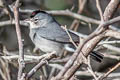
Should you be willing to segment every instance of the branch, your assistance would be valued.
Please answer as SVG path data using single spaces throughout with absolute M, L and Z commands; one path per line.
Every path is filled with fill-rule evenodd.
M 11 21 L 12 21 L 14 16 L 13 13 L 7 3 L 6 0 L 0 0 L 0 6 L 6 9 Z
M 38 61 L 39 61 L 49 55 L 50 54 L 44 54 L 40 56 L 34 56 L 28 55 L 24 55 L 24 60 L 27 61 L 32 61 L 33 60 L 37 62 Z M 7 56 L 8 55 L 4 56 L 0 56 L 0 58 L 2 58 L 6 60 L 12 61 L 13 60 L 18 60 L 19 56 L 20 55 L 11 55 Z M 32 54 L 32 53 L 31 52 L 31 54 Z
M 74 74 L 77 76 L 88 76 L 85 78 L 89 77 L 92 77 L 93 75 L 92 74 L 88 72 L 88 70 L 84 71 L 78 71 Z M 48 64 L 49 66 L 55 68 L 59 70 L 62 70 L 64 67 L 62 65 L 58 64 Z M 119 72 L 117 73 L 112 73 L 107 77 L 110 78 L 115 77 L 119 77 L 120 76 Z M 100 75 L 100 77 L 104 74 L 106 73 L 104 73 L 94 72 L 98 75 Z
M 14 21 L 13 19 L 12 24 L 10 20 L 6 20 L 8 21 L 1 21 L 0 23 L 0 27 L 2 27 L 8 25 L 12 25 L 16 23 L 15 19 Z M 28 26 L 28 23 L 27 25 L 24 21 L 20 21 L 20 25 L 24 26 Z
M 107 7 L 106 7 L 103 17 L 104 15 L 104 20 L 106 21 L 110 19 L 110 17 L 111 19 L 114 13 L 117 9 L 120 2 L 119 0 L 111 0 Z
M 16 27 L 16 31 L 18 40 L 19 48 L 19 61 L 18 59 L 19 67 L 18 76 L 18 80 L 20 80 L 23 73 L 24 67 L 25 67 L 24 58 L 23 45 L 22 41 L 20 28 L 19 17 L 18 6 L 19 8 L 19 0 L 17 0 L 14 6 L 14 12 L 15 20 L 16 24 L 15 22 Z
M 108 37 L 113 37 L 119 39 L 120 39 L 120 32 L 119 32 L 115 30 L 106 30 L 105 33 L 106 38 L 107 37 L 110 36 Z
M 80 14 L 83 12 L 85 5 L 87 1 L 88 0 L 79 0 L 79 6 L 78 4 L 79 8 L 77 13 Z M 79 25 L 79 20 L 75 19 L 72 23 L 70 27 L 71 31 L 73 28 L 75 32 L 76 31 Z
M 68 10 L 54 10 L 50 11 L 45 11 L 49 13 L 49 14 L 56 15 L 60 15 L 73 17 L 73 18 L 81 20 L 89 23 L 100 24 L 100 21 L 95 19 L 84 16 L 70 11 Z M 31 13 L 35 10 L 24 10 L 20 9 L 20 12 L 27 13 Z
M 38 72 L 38 68 L 39 69 L 44 65 L 47 63 L 48 63 L 49 59 L 50 61 L 51 59 L 56 57 L 56 53 L 54 51 L 53 53 L 49 53 L 49 55 L 45 57 L 45 58 L 40 61 L 40 63 L 38 63 L 29 73 L 28 71 L 28 75 L 27 73 L 25 77 L 27 80 L 29 80 L 30 77 L 32 77 L 33 73 L 34 75 L 37 70 Z
M 96 0 L 96 5 L 98 9 L 100 15 L 101 21 L 104 21 L 103 17 L 103 13 L 100 5 L 100 1 L 98 0 Z
M 103 80 L 111 73 L 119 67 L 120 67 L 120 62 L 117 64 L 111 69 L 106 73 L 99 77 L 99 80 Z
M 107 28 L 106 26 L 102 26 L 100 25 L 98 29 L 90 35 L 89 36 L 81 45 L 80 43 L 77 49 L 73 55 L 72 56 L 70 60 L 65 64 L 64 69 L 61 70 L 58 75 L 53 79 L 58 80 L 59 80 L 63 77 L 65 80 L 69 80 L 81 65 L 83 64 L 84 60 L 82 56 L 83 53 L 86 58 L 89 54 L 95 47 L 104 37 L 104 33 Z M 111 2 L 109 4 L 106 8 L 104 14 L 104 18 L 105 16 L 104 20 L 107 21 L 112 17 L 112 15 L 115 11 L 119 3 L 119 0 L 111 0 Z M 110 5 L 114 5 L 112 7 L 112 11 Z M 116 6 L 115 4 L 116 2 Z M 109 9 L 109 13 L 108 11 Z

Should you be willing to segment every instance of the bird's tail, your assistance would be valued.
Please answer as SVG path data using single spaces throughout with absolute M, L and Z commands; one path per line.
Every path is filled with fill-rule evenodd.
M 92 51 L 92 53 L 90 53 L 90 54 L 94 60 L 99 61 L 97 62 L 101 62 L 103 58 L 103 55 L 100 53 L 96 51 Z M 73 45 L 67 44 L 65 45 L 64 46 L 64 47 L 67 51 L 72 52 L 76 51 L 75 50 L 75 47 Z
M 103 58 L 103 55 L 100 53 L 96 51 L 92 51 L 92 53 L 90 53 L 90 54 L 94 60 L 95 60 L 99 62 L 101 62 Z

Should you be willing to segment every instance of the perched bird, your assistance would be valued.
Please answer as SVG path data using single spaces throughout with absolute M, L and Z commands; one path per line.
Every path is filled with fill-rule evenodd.
M 66 45 L 72 45 L 72 44 L 70 40 L 70 36 L 69 38 L 68 34 L 62 26 L 61 28 L 61 25 L 52 17 L 53 16 L 44 11 L 36 10 L 37 11 L 33 11 L 29 19 L 27 19 L 24 21 L 30 24 L 29 29 L 30 27 L 30 31 L 29 35 L 31 39 L 35 45 L 37 47 L 43 51 L 44 52 L 49 53 L 55 51 L 56 51 L 56 52 L 58 55 L 62 53 L 65 48 Z M 75 43 L 79 43 L 79 36 L 69 30 L 67 30 L 69 33 L 71 37 L 74 42 Z M 95 52 L 91 53 L 91 54 L 94 58 L 95 56 L 95 59 L 100 62 L 102 62 L 100 61 L 104 58 L 103 57 Z

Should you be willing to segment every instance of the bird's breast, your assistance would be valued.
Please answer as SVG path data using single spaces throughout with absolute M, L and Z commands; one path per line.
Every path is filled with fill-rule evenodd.
M 49 53 L 55 51 L 58 53 L 62 53 L 61 52 L 63 48 L 63 44 L 59 43 L 49 40 L 45 39 L 46 38 L 39 37 L 39 39 L 34 39 L 34 41 L 37 47 L 39 48 L 44 52 Z
M 44 38 L 39 35 L 37 35 L 35 31 L 30 31 L 30 34 L 29 34 L 32 41 L 35 45 L 37 47 L 44 52 L 49 53 L 55 51 L 58 53 L 61 53 L 63 50 L 63 45 L 64 44 L 60 43 L 54 41 L 48 40 Z

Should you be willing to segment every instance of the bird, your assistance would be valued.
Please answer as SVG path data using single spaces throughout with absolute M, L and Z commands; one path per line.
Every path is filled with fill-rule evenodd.
M 33 11 L 28 19 L 25 19 L 25 22 L 29 24 L 29 28 L 30 30 L 29 35 L 32 41 L 35 45 L 37 47 L 41 50 L 46 53 L 50 53 L 54 51 L 59 55 L 63 53 L 64 49 L 66 49 L 65 46 L 68 45 L 68 46 L 70 45 L 75 46 L 71 43 L 70 38 L 71 37 L 74 43 L 77 44 L 78 44 L 80 40 L 78 39 L 80 39 L 78 35 L 74 33 L 71 30 L 67 29 L 68 33 L 66 31 L 62 26 L 61 28 L 61 24 L 59 24 L 55 18 L 50 14 L 45 11 L 40 10 L 36 10 L 34 11 Z M 103 56 L 100 56 L 102 55 L 95 52 L 93 50 L 91 54 L 90 52 L 91 57 L 92 55 L 96 61 L 101 62 L 101 61 L 103 58 Z M 71 50 L 73 51 L 76 49 Z M 69 32 L 69 36 L 68 34 Z

